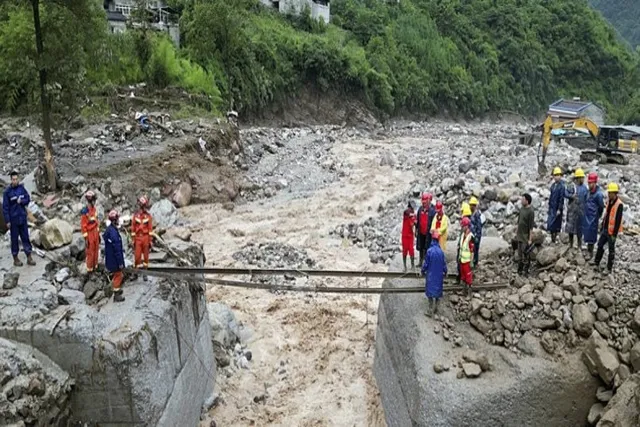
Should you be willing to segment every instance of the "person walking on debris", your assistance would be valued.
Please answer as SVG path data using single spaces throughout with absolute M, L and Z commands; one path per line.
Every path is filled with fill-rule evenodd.
M 516 239 L 518 246 L 518 254 L 519 258 L 518 267 L 518 274 L 528 276 L 530 265 L 530 248 L 532 244 L 533 234 L 532 234 L 535 224 L 535 214 L 532 206 L 531 205 L 532 199 L 529 193 L 524 193 L 521 200 L 522 206 L 519 212 Z
M 602 193 L 597 186 L 598 176 L 595 172 L 590 172 L 587 177 L 589 189 L 585 205 L 585 213 L 583 219 L 582 225 L 583 241 L 587 244 L 588 258 L 589 260 L 593 255 L 593 249 L 598 237 L 598 223 L 604 209 L 604 198 Z
M 402 247 L 402 252 L 404 271 L 407 272 L 407 267 L 406 260 L 408 254 L 411 260 L 411 269 L 414 270 L 415 266 L 414 238 L 416 217 L 413 202 L 409 201 L 408 206 L 403 215 L 402 236 L 401 235 Z
M 152 220 L 152 216 L 147 212 L 149 201 L 145 196 L 142 196 L 137 200 L 140 208 L 133 216 L 131 224 L 131 234 L 134 244 L 134 264 L 135 268 L 142 268 L 147 269 L 149 265 L 149 253 L 151 244 Z M 143 280 L 147 280 L 146 275 L 143 275 Z
M 98 259 L 100 239 L 99 228 L 99 224 L 96 207 L 95 208 L 96 196 L 95 192 L 90 190 L 85 193 L 85 198 L 87 201 L 87 206 L 82 209 L 81 214 L 81 231 L 85 239 L 86 257 L 86 262 L 87 272 L 92 273 L 98 265 Z
M 19 251 L 19 240 L 22 241 L 23 248 L 27 258 L 27 263 L 32 266 L 36 264 L 32 257 L 32 246 L 29 237 L 26 208 L 30 202 L 30 195 L 23 185 L 19 183 L 17 172 L 14 171 L 10 173 L 11 181 L 10 186 L 6 188 L 3 194 L 3 215 L 6 226 L 10 230 L 11 244 L 11 250 L 14 262 L 14 266 L 24 266 L 18 257 Z
M 437 230 L 439 234 L 439 240 L 441 249 L 444 251 L 446 250 L 448 231 L 449 219 L 444 213 L 444 208 L 442 202 L 438 201 L 435 207 L 436 214 L 432 222 L 431 227 L 431 231 Z
M 608 200 L 605 215 L 602 222 L 600 236 L 598 242 L 595 258 L 593 265 L 598 269 L 604 253 L 604 247 L 608 244 L 608 253 L 607 270 L 611 274 L 615 255 L 615 245 L 618 234 L 622 233 L 623 227 L 623 204 L 618 196 L 619 188 L 616 183 L 609 183 L 607 188 L 608 196 Z
M 471 232 L 474 236 L 473 255 L 473 268 L 477 267 L 479 260 L 479 251 L 480 243 L 482 235 L 482 218 L 481 213 L 478 207 L 479 202 L 478 202 L 477 198 L 472 196 L 470 199 L 469 204 L 472 214 L 470 219 L 471 221 Z
M 565 229 L 569 236 L 569 248 L 573 248 L 574 236 L 577 240 L 577 247 L 580 251 L 582 247 L 582 225 L 585 209 L 586 202 L 589 191 L 584 182 L 585 175 L 583 170 L 579 168 L 574 171 L 574 179 L 575 181 L 573 186 L 567 186 L 565 190 L 565 196 L 568 200 L 566 223 Z
M 558 233 L 561 231 L 563 218 L 565 191 L 565 185 L 562 179 L 562 169 L 556 166 L 553 171 L 553 183 L 550 188 L 550 193 L 548 214 L 547 221 L 547 230 L 551 235 L 552 242 L 556 243 Z
M 103 234 L 103 238 L 105 246 L 105 267 L 111 274 L 112 284 L 114 296 L 114 302 L 121 302 L 125 300 L 121 287 L 123 282 L 124 254 L 121 236 L 118 230 L 119 214 L 116 210 L 111 210 L 108 215 L 110 223 Z
M 473 279 L 472 266 L 472 261 L 474 249 L 474 237 L 471 231 L 471 220 L 465 216 L 461 221 L 462 232 L 459 239 L 457 257 L 460 280 L 467 285 L 466 286 L 467 293 L 469 295 Z
M 416 214 L 416 223 L 415 227 L 416 239 L 416 245 L 419 255 L 419 261 L 420 265 L 423 263 L 425 255 L 430 243 L 431 238 L 430 229 L 431 222 L 435 214 L 435 209 L 431 206 L 432 196 L 430 193 L 423 193 L 421 199 L 421 204 Z
M 448 273 L 446 260 L 444 253 L 440 247 L 439 240 L 441 236 L 437 230 L 431 232 L 432 239 L 430 247 L 427 251 L 421 271 L 425 279 L 425 294 L 428 299 L 427 316 L 431 316 L 433 314 L 437 314 L 439 301 L 443 294 L 443 289 L 444 279 Z

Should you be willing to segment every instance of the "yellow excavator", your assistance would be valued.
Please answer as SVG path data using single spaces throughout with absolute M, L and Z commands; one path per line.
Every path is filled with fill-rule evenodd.
M 601 163 L 616 163 L 625 165 L 629 163 L 629 159 L 621 153 L 636 153 L 638 142 L 633 138 L 629 132 L 625 132 L 622 126 L 599 126 L 590 119 L 583 117 L 566 121 L 553 122 L 552 116 L 548 115 L 542 126 L 542 136 L 538 151 L 538 169 L 540 174 L 546 174 L 547 170 L 545 165 L 545 161 L 547 150 L 552 138 L 552 131 L 557 129 L 586 130 L 589 134 L 590 138 L 596 145 L 595 149 L 583 150 L 580 157 L 581 161 L 591 161 L 596 159 Z

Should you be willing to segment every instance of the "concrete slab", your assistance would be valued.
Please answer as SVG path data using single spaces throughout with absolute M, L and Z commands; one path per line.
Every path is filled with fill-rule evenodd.
M 492 346 L 485 342 L 484 338 L 467 324 L 456 324 L 456 330 L 463 337 L 463 346 L 486 352 L 494 365 L 494 370 L 474 379 L 456 379 L 457 367 L 438 375 L 432 369 L 435 362 L 448 363 L 451 367 L 458 362 L 464 349 L 455 347 L 433 331 L 435 322 L 424 315 L 426 306 L 423 295 L 388 294 L 382 296 L 379 304 L 374 372 L 381 394 L 388 427 L 422 426 L 429 427 L 467 426 L 472 427 L 519 426 L 571 427 L 584 424 L 590 408 L 594 402 L 598 381 L 590 375 L 580 358 L 579 352 L 556 361 L 539 357 L 519 357 L 505 348 Z M 392 287 L 409 286 L 403 279 L 387 280 L 383 286 Z M 390 268 L 399 268 L 400 260 L 396 259 Z M 444 309 L 447 305 L 445 296 Z

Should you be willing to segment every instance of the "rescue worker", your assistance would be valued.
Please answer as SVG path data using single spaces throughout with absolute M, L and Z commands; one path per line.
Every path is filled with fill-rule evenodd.
M 582 247 L 582 225 L 585 209 L 586 202 L 589 191 L 584 182 L 585 175 L 583 170 L 579 168 L 574 172 L 574 185 L 566 187 L 565 196 L 568 200 L 566 223 L 565 229 L 569 236 L 569 247 L 573 248 L 574 236 L 577 240 L 577 247 L 579 251 Z
M 110 223 L 103 234 L 103 238 L 105 247 L 105 268 L 111 273 L 111 277 L 114 297 L 114 302 L 121 302 L 125 300 L 121 287 L 123 282 L 124 254 L 121 236 L 118 230 L 119 222 L 119 213 L 115 210 L 111 210 L 108 215 Z
M 461 215 L 463 218 L 466 217 L 470 218 L 472 214 L 472 212 L 469 204 L 465 202 L 463 202 L 461 210 Z
M 443 287 L 444 279 L 448 273 L 447 269 L 447 265 L 444 252 L 440 247 L 439 240 L 441 236 L 437 230 L 433 230 L 431 233 L 432 238 L 431 245 L 427 251 L 424 263 L 421 270 L 422 273 L 425 278 L 425 294 L 428 299 L 427 316 L 431 316 L 433 314 L 437 314 L 439 301 L 443 294 Z
M 521 200 L 522 206 L 519 212 L 516 239 L 518 246 L 518 253 L 519 257 L 518 268 L 518 274 L 527 276 L 529 272 L 530 262 L 530 253 L 529 249 L 532 245 L 533 231 L 535 224 L 535 214 L 532 206 L 531 205 L 532 199 L 529 193 L 524 193 Z
M 134 245 L 134 267 L 147 269 L 149 265 L 149 253 L 151 244 L 152 218 L 148 211 L 147 212 L 149 200 L 144 196 L 142 196 L 137 200 L 140 208 L 133 216 L 131 223 L 131 234 Z M 146 275 L 143 275 L 143 280 L 147 280 Z
M 594 171 L 588 174 L 587 178 L 589 190 L 585 204 L 585 213 L 583 219 L 582 225 L 583 241 L 587 244 L 588 258 L 589 260 L 593 255 L 593 248 L 597 241 L 599 220 L 604 209 L 604 198 L 602 193 L 597 186 L 598 176 Z
M 607 188 L 608 196 L 608 200 L 605 214 L 602 223 L 600 236 L 598 241 L 598 245 L 593 265 L 598 269 L 604 253 L 604 247 L 608 244 L 608 254 L 607 269 L 610 274 L 612 271 L 615 254 L 615 245 L 618 234 L 622 233 L 623 227 L 622 221 L 623 217 L 623 204 L 618 196 L 619 188 L 616 183 L 609 183 Z
M 553 183 L 550 188 L 549 206 L 547 220 L 547 230 L 551 235 L 552 242 L 556 243 L 558 233 L 561 231 L 562 227 L 565 193 L 565 186 L 562 177 L 562 169 L 556 166 L 553 170 Z
M 460 280 L 466 284 L 467 293 L 470 293 L 470 286 L 471 288 L 473 278 L 472 273 L 472 263 L 474 247 L 474 237 L 471 231 L 471 221 L 468 217 L 464 217 L 461 221 L 462 232 L 459 239 L 458 246 L 457 258 L 459 269 Z
M 416 247 L 419 253 L 419 262 L 421 266 L 423 263 L 426 251 L 429 247 L 430 239 L 431 239 L 430 230 L 431 221 L 435 215 L 435 211 L 431 205 L 432 199 L 432 195 L 429 193 L 423 193 L 421 199 L 421 204 L 416 214 Z
M 85 240 L 86 256 L 86 262 L 87 272 L 91 273 L 98 267 L 98 259 L 100 239 L 99 228 L 99 222 L 95 205 L 96 193 L 90 190 L 85 193 L 85 198 L 87 202 L 87 206 L 82 209 L 81 214 L 81 231 Z
M 479 202 L 478 202 L 477 198 L 472 196 L 469 201 L 469 205 L 472 212 L 471 218 L 471 231 L 474 237 L 474 241 L 473 268 L 477 267 L 479 260 L 479 251 L 480 243 L 482 235 L 482 218 L 481 213 L 478 207 Z
M 28 192 L 18 180 L 18 173 L 14 171 L 10 173 L 11 181 L 10 186 L 5 189 L 3 195 L 3 215 L 6 226 L 10 231 L 11 243 L 11 251 L 13 256 L 14 266 L 20 267 L 24 264 L 18 259 L 19 249 L 19 240 L 21 241 L 25 253 L 27 257 L 27 264 L 32 266 L 36 264 L 32 257 L 32 246 L 30 242 L 27 219 L 27 212 L 26 208 L 30 202 L 30 196 Z
M 411 267 L 413 271 L 415 268 L 415 260 L 414 243 L 415 225 L 416 219 L 413 202 L 409 201 L 408 206 L 403 215 L 403 220 L 401 240 L 402 244 L 402 252 L 404 271 L 406 272 L 407 269 L 406 260 L 408 254 L 411 260 Z
M 431 224 L 431 231 L 436 230 L 439 232 L 439 240 L 441 249 L 444 251 L 446 250 L 446 245 L 448 233 L 448 229 L 449 221 L 448 217 L 444 213 L 444 208 L 442 202 L 438 201 L 435 207 L 436 214 Z

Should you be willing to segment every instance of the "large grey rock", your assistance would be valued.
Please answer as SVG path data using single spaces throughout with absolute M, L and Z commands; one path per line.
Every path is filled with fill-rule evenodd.
M 538 253 L 536 257 L 536 261 L 542 266 L 547 266 L 556 263 L 560 255 L 560 251 L 558 247 L 553 246 L 551 247 L 545 247 L 541 249 Z
M 605 411 L 597 425 L 599 427 L 636 427 L 640 425 L 640 374 L 634 374 L 620 386 L 611 400 L 605 409 Z
M 41 228 L 41 232 L 40 237 L 42 245 L 45 249 L 49 250 L 61 247 L 70 243 L 71 243 L 73 234 L 73 227 L 67 222 L 57 218 L 55 218 L 46 222 Z
M 595 403 L 590 410 L 587 418 L 587 422 L 591 425 L 595 425 L 601 418 L 603 413 L 604 413 L 604 406 L 600 403 Z
M 633 368 L 635 372 L 640 372 L 640 341 L 638 341 L 633 347 L 630 352 L 629 355 L 629 362 Z
M 62 288 L 58 294 L 58 300 L 60 304 L 66 305 L 85 304 L 85 296 L 83 292 L 66 288 Z
M 573 325 L 574 330 L 582 337 L 589 337 L 593 331 L 595 320 L 595 316 L 591 312 L 586 304 L 575 304 L 572 311 Z
M 155 224 L 159 227 L 163 228 L 167 228 L 172 226 L 176 223 L 178 218 L 178 214 L 176 209 L 174 205 L 167 199 L 162 199 L 152 205 L 149 211 L 153 218 Z
M 12 289 L 18 286 L 18 283 L 20 274 L 17 272 L 5 272 L 3 278 L 3 289 L 8 290 L 8 289 Z
M 191 199 L 192 193 L 192 188 L 190 182 L 181 182 L 176 189 L 173 194 L 172 199 L 173 203 L 178 207 L 184 207 L 189 205 Z
M 615 299 L 613 295 L 610 291 L 602 289 L 603 290 L 600 290 L 595 293 L 595 297 L 598 304 L 599 305 L 604 308 L 607 308 L 615 304 Z
M 238 342 L 239 336 L 239 327 L 234 314 L 229 307 L 224 304 L 215 302 L 209 302 L 207 306 L 211 328 L 213 341 L 219 343 L 224 347 L 231 348 Z
M 608 385 L 612 385 L 615 376 L 620 365 L 617 354 L 599 334 L 597 331 L 594 331 L 586 344 L 583 354 L 583 360 L 588 369 L 593 375 L 597 375 Z
M 494 368 L 472 381 L 460 381 L 450 374 L 436 374 L 432 365 L 441 360 L 459 360 L 465 350 L 453 347 L 433 331 L 434 321 L 424 316 L 424 301 L 419 295 L 401 294 L 386 294 L 381 297 L 379 306 L 374 373 L 380 393 L 388 427 L 415 427 L 486 426 L 508 425 L 527 427 L 538 427 L 543 419 L 545 427 L 563 427 L 583 425 L 595 398 L 595 393 L 600 381 L 590 375 L 577 354 L 569 354 L 559 362 L 536 357 L 520 357 L 509 350 L 487 344 L 482 336 L 465 323 L 457 323 L 454 328 L 461 338 L 463 345 L 485 353 L 492 361 Z M 384 287 L 409 286 L 401 279 L 385 281 Z M 397 257 L 389 268 L 394 271 L 402 266 Z

